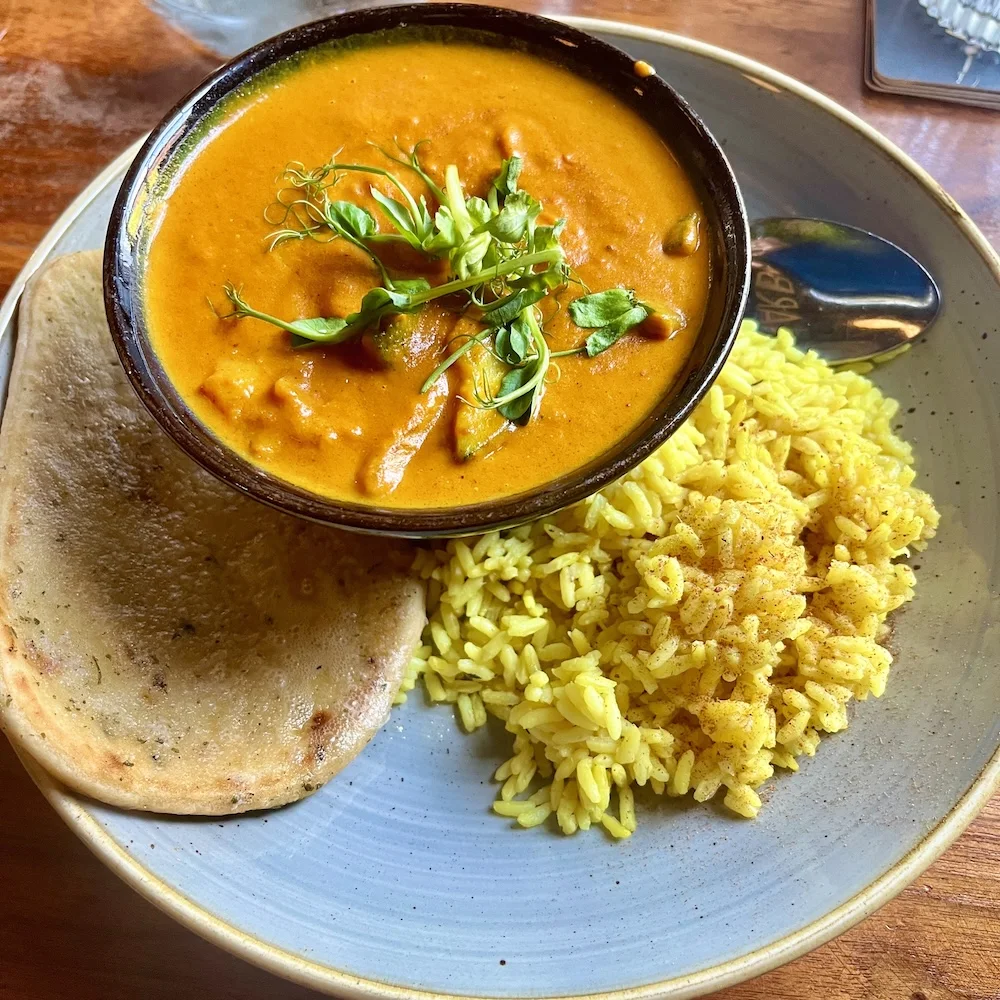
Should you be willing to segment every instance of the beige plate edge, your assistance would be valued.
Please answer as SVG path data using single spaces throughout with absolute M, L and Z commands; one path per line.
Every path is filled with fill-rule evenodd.
M 100 860 L 136 891 L 187 928 L 229 952 L 286 979 L 323 992 L 361 1000 L 436 1000 L 449 996 L 358 978 L 267 944 L 222 921 L 148 872 L 110 837 L 80 799 L 59 784 L 20 748 L 14 747 L 31 777 L 58 814 Z M 787 937 L 734 960 L 692 974 L 634 988 L 560 1000 L 683 1000 L 746 981 L 804 954 L 853 926 L 890 900 L 916 878 L 958 838 L 1000 786 L 1000 746 L 965 795 L 921 844 L 865 889 L 833 911 Z M 847 124 L 913 175 L 946 210 L 1000 282 L 1000 258 L 967 214 L 923 168 L 871 126 L 829 98 L 793 78 L 726 49 L 656 29 L 609 20 L 565 16 L 558 19 L 580 29 L 651 42 L 689 52 L 729 65 L 765 88 L 793 93 Z M 8 327 L 26 283 L 83 208 L 134 158 L 143 140 L 139 140 L 104 170 L 65 210 L 19 273 L 0 307 L 0 332 Z

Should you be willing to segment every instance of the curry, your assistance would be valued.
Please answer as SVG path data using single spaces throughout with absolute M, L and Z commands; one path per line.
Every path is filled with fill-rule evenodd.
M 608 92 L 569 71 L 528 54 L 470 43 L 415 41 L 356 49 L 319 51 L 293 65 L 271 70 L 229 100 L 171 181 L 146 250 L 144 306 L 151 339 L 165 371 L 198 418 L 223 442 L 274 475 L 328 497 L 390 506 L 424 508 L 468 504 L 532 489 L 586 464 L 634 428 L 670 388 L 698 335 L 709 290 L 711 249 L 698 196 L 689 176 L 650 126 Z

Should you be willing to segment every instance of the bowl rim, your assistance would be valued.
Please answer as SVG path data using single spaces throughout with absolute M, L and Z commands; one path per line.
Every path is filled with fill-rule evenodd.
M 88 809 L 88 800 L 60 785 L 23 748 L 14 748 L 33 781 L 58 815 L 98 859 L 139 894 L 183 926 L 226 951 L 276 975 L 325 993 L 360 1000 L 451 1000 L 453 995 L 424 991 L 363 979 L 280 949 L 244 933 L 164 883 L 123 850 Z M 703 995 L 757 977 L 816 948 L 851 927 L 893 898 L 933 863 L 960 836 L 1000 786 L 1000 750 L 999 746 L 954 806 L 914 849 L 839 907 L 786 936 L 729 961 L 683 976 L 610 992 L 565 996 L 559 1000 L 682 1000 Z M 748 75 L 763 85 L 787 91 L 850 127 L 893 160 L 939 203 L 1000 284 L 1000 257 L 965 211 L 923 167 L 871 125 L 819 91 L 767 65 L 718 46 L 659 29 L 610 20 L 564 15 L 559 19 L 585 30 L 605 32 L 629 39 L 648 41 L 703 57 Z M 82 210 L 120 176 L 142 145 L 142 138 L 101 171 L 59 217 L 19 272 L 0 306 L 0 331 L 9 325 L 28 280 L 46 260 Z
M 682 96 L 659 75 L 640 78 L 634 74 L 634 60 L 618 47 L 562 22 L 533 14 L 470 3 L 409 3 L 354 11 L 306 23 L 261 42 L 220 66 L 169 110 L 144 141 L 124 179 L 114 204 L 104 250 L 103 287 L 106 312 L 115 347 L 130 383 L 151 415 L 187 455 L 230 487 L 285 512 L 336 527 L 365 532 L 420 538 L 468 535 L 507 527 L 549 515 L 593 494 L 631 471 L 675 433 L 715 382 L 736 339 L 750 287 L 750 240 L 748 215 L 735 175 L 720 144 Z M 623 86 L 616 92 L 612 81 L 627 78 L 638 102 L 655 102 L 687 130 L 679 156 L 709 205 L 715 236 L 713 269 L 721 279 L 709 295 L 718 305 L 718 324 L 704 327 L 672 386 L 662 395 L 656 409 L 605 452 L 568 473 L 524 491 L 459 506 L 423 508 L 385 506 L 323 496 L 277 476 L 243 456 L 207 429 L 175 388 L 156 357 L 142 313 L 138 292 L 143 271 L 137 252 L 140 234 L 132 226 L 162 164 L 173 162 L 185 137 L 194 133 L 212 108 L 253 76 L 289 56 L 336 39 L 410 26 L 449 26 L 504 36 L 507 29 L 525 32 L 520 36 L 548 49 L 572 72 L 581 74 L 587 63 L 602 66 L 597 83 L 622 100 Z M 662 138 L 664 130 L 647 117 Z

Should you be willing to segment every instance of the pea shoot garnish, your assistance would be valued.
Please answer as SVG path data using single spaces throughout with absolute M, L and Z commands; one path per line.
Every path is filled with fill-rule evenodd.
M 365 254 L 377 270 L 382 284 L 367 292 L 356 311 L 346 316 L 284 320 L 254 309 L 234 285 L 224 288 L 233 308 L 227 317 L 260 319 L 290 333 L 294 346 L 337 345 L 371 332 L 376 346 L 400 329 L 396 318 L 416 313 L 429 302 L 440 299 L 476 320 L 481 329 L 465 336 L 425 379 L 420 390 L 425 393 L 463 356 L 473 363 L 472 392 L 461 397 L 468 406 L 495 411 L 504 419 L 521 425 L 537 414 L 554 358 L 574 354 L 597 357 L 636 326 L 662 314 L 628 289 L 618 288 L 579 296 L 569 303 L 569 316 L 578 327 L 591 331 L 579 348 L 552 353 L 547 342 L 541 303 L 573 282 L 582 285 L 566 261 L 560 239 L 566 220 L 541 225 L 542 204 L 518 186 L 523 164 L 518 155 L 503 160 L 484 197 L 466 194 L 456 165 L 446 167 L 441 185 L 421 166 L 418 145 L 411 150 L 379 151 L 394 168 L 332 160 L 311 171 L 298 162 L 286 167 L 283 187 L 265 217 L 276 227 L 269 237 L 271 251 L 292 240 L 346 241 Z M 394 274 L 379 255 L 380 246 L 399 244 L 429 260 L 448 261 L 449 279 L 434 285 L 424 278 Z M 338 180 L 351 172 L 382 178 L 389 194 L 371 185 L 370 193 L 386 223 L 386 228 L 363 206 L 333 197 Z M 415 178 L 427 192 L 414 195 L 402 175 Z M 666 328 L 674 332 L 683 324 L 671 316 Z M 490 363 L 476 366 L 476 356 Z

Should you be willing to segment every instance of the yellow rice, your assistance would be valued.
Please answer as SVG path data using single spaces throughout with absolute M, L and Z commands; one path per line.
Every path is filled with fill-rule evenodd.
M 891 430 L 898 408 L 857 371 L 833 371 L 814 354 L 799 352 L 787 332 L 770 339 L 745 323 L 728 364 L 692 417 L 659 451 L 621 481 L 562 513 L 520 528 L 455 541 L 419 552 L 414 568 L 428 584 L 429 624 L 403 687 L 410 691 L 421 676 L 430 701 L 454 703 L 463 728 L 471 732 L 496 715 L 513 738 L 512 755 L 494 774 L 500 786 L 494 812 L 526 828 L 553 821 L 566 834 L 600 825 L 614 838 L 627 837 L 637 827 L 633 785 L 704 802 L 721 793 L 725 806 L 742 816 L 755 817 L 762 803 L 756 791 L 778 767 L 796 771 L 798 756 L 815 754 L 821 735 L 846 728 L 849 702 L 883 694 L 892 657 L 883 644 L 886 616 L 913 596 L 914 574 L 899 558 L 924 547 L 939 521 L 931 497 L 913 486 L 912 449 Z

